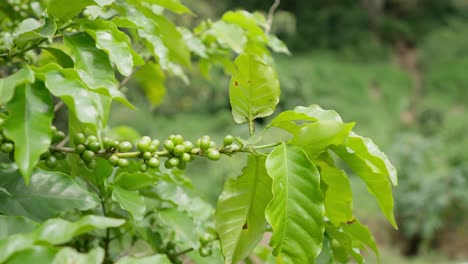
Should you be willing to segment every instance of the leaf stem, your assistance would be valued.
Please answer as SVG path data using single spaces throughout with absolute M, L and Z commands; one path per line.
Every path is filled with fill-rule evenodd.
M 253 146 L 253 149 L 257 150 L 262 149 L 270 148 L 275 147 L 281 144 L 281 142 L 275 142 L 277 143 L 264 144 L 266 145 Z

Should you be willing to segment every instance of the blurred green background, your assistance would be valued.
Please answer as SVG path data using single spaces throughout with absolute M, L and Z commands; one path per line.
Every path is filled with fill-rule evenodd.
M 275 56 L 275 62 L 282 88 L 281 101 L 276 111 L 290 109 L 297 105 L 320 104 L 324 109 L 336 109 L 346 122 L 357 121 L 357 133 L 373 138 L 399 170 L 400 185 L 394 191 L 399 231 L 393 231 L 378 211 L 378 206 L 368 195 L 363 185 L 352 178 L 356 215 L 372 229 L 382 250 L 382 263 L 459 263 L 468 259 L 468 116 L 468 1 L 464 0 L 302 0 L 282 1 L 275 14 L 272 31 L 285 41 L 292 52 L 291 56 Z M 124 125 L 134 127 L 140 134 L 163 138 L 171 134 L 179 133 L 192 140 L 206 134 L 220 142 L 225 134 L 247 137 L 247 127 L 234 125 L 229 108 L 228 87 L 229 77 L 220 70 L 212 71 L 210 82 L 204 79 L 194 66 L 190 86 L 176 79 L 166 79 L 167 90 L 162 104 L 152 109 L 135 81 L 129 83 L 129 98 L 140 108 L 137 112 L 115 104 L 109 125 L 115 127 Z M 199 193 L 214 205 L 226 178 L 240 173 L 244 160 L 238 157 L 224 158 L 218 163 L 198 161 L 187 169 L 187 175 L 192 178 Z M 209 17 L 216 21 L 226 10 L 239 8 L 267 13 L 273 1 L 249 0 L 230 1 L 224 0 L 185 0 L 186 4 L 200 16 L 175 18 L 182 24 L 195 27 L 199 18 Z

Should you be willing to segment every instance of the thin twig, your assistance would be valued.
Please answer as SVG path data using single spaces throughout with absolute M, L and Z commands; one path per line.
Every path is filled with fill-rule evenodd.
M 274 14 L 275 11 L 278 7 L 280 3 L 280 0 L 275 0 L 275 1 L 271 7 L 270 7 L 268 15 L 266 28 L 265 31 L 268 35 L 269 34 L 272 26 Z
M 188 249 L 175 253 L 173 256 L 177 257 L 178 256 L 183 255 L 190 252 L 194 250 L 194 248 L 188 248 Z
M 54 108 L 54 112 L 57 112 L 64 104 L 64 102 L 62 101 L 60 101 L 56 104 L 55 104 Z

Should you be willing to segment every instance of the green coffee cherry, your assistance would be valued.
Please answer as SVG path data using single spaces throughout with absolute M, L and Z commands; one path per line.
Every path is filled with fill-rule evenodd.
M 62 160 L 66 158 L 66 154 L 62 152 L 54 152 L 53 154 L 56 158 L 58 160 Z
M 173 150 L 174 151 L 172 151 L 175 156 L 180 156 L 184 154 L 185 152 L 185 147 L 182 145 L 176 145 Z
M 5 153 L 11 153 L 14 149 L 14 144 L 11 142 L 5 142 L 0 145 L 0 150 Z
M 113 140 L 107 137 L 104 137 L 102 141 L 104 149 L 108 150 L 108 149 L 112 148 L 113 144 Z
M 158 159 L 154 157 L 152 158 L 150 158 L 147 163 L 150 168 L 158 168 L 160 166 L 160 162 L 159 159 Z
M 96 160 L 93 159 L 86 162 L 86 167 L 91 170 L 96 168 L 97 164 Z
M 207 157 L 211 160 L 214 160 L 215 161 L 220 159 L 220 154 L 218 150 L 214 149 L 209 149 L 207 153 Z
M 122 141 L 124 142 L 120 142 L 120 144 L 118 146 L 119 152 L 126 152 L 131 150 L 132 148 L 132 143 L 128 141 Z
M 201 139 L 200 144 L 200 148 L 204 151 L 208 150 L 209 149 L 211 144 L 211 140 L 209 136 L 203 136 Z
M 200 236 L 200 241 L 202 245 L 205 245 L 211 242 L 215 239 L 215 235 L 214 237 L 211 233 L 205 233 Z
M 194 147 L 193 143 L 189 141 L 185 141 L 184 140 L 183 145 L 185 149 L 185 152 L 187 152 L 191 151 Z
M 187 163 L 183 161 L 180 161 L 178 165 L 177 164 L 177 168 L 181 170 L 185 170 L 187 166 Z
M 81 157 L 84 161 L 88 161 L 92 160 L 95 156 L 95 153 L 93 151 L 89 150 L 85 150 L 81 155 Z
M 212 248 L 200 247 L 199 252 L 202 257 L 206 257 L 210 256 L 212 252 L 211 249 Z
M 62 131 L 57 131 L 52 134 L 52 143 L 57 143 L 63 140 L 66 136 L 64 132 Z
M 76 146 L 75 149 L 75 153 L 79 154 L 83 153 L 86 149 L 86 147 L 82 144 L 80 144 Z
M 98 152 L 100 149 L 100 143 L 96 141 L 92 141 L 94 142 L 90 142 L 88 145 L 88 149 L 94 152 Z
M 55 156 L 51 155 L 46 159 L 46 161 L 45 162 L 47 167 L 51 168 L 55 168 L 57 165 L 57 160 Z
M 183 136 L 179 135 L 175 135 L 171 140 L 173 141 L 174 145 L 176 145 L 183 144 L 184 140 Z
M 140 171 L 142 172 L 146 172 L 148 169 L 148 165 L 144 163 L 142 163 L 139 168 Z
M 157 149 L 158 149 L 160 145 L 160 141 L 156 139 L 154 139 L 151 143 L 148 149 L 148 151 L 153 152 L 157 151 Z
M 121 158 L 119 158 L 118 162 L 118 166 L 121 168 L 125 168 L 129 166 L 130 164 L 130 163 L 127 159 Z
M 171 140 L 165 140 L 164 143 L 164 147 L 167 151 L 171 151 L 173 150 L 175 146 L 173 141 Z
M 180 156 L 181 161 L 188 162 L 192 161 L 191 160 L 191 155 L 187 153 L 183 153 L 181 157 Z
M 145 160 L 149 160 L 153 156 L 151 152 L 150 152 L 147 151 L 143 153 L 142 158 Z
M 47 151 L 45 152 L 40 155 L 40 159 L 42 160 L 46 160 L 51 154 L 51 152 L 49 151 Z
M 0 118 L 0 127 L 3 127 L 6 121 L 4 118 Z
M 152 142 L 150 137 L 148 136 L 143 136 L 139 141 L 137 144 L 137 147 L 140 152 L 144 152 L 147 151 Z
M 224 138 L 223 142 L 224 146 L 226 146 L 231 145 L 234 141 L 235 140 L 233 136 L 231 135 L 226 135 Z
M 75 145 L 83 144 L 84 143 L 86 139 L 84 134 L 82 133 L 76 133 L 74 136 L 74 141 Z
M 89 143 L 98 141 L 98 138 L 96 137 L 97 136 L 91 135 L 87 137 L 87 139 Z
M 111 155 L 108 160 L 111 165 L 115 167 L 116 166 L 118 166 L 119 158 L 117 155 Z

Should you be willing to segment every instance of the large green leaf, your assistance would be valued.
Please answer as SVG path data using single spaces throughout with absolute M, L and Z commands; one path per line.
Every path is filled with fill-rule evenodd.
M 105 253 L 103 249 L 98 247 L 93 249 L 87 253 L 79 253 L 74 249 L 66 247 L 60 250 L 55 256 L 53 260 L 52 264 L 100 264 L 104 261 Z
M 392 184 L 387 172 L 388 171 L 382 171 L 382 167 L 372 161 L 374 161 L 380 157 L 371 154 L 365 145 L 359 144 L 364 142 L 353 134 L 352 136 L 353 140 L 348 140 L 346 145 L 337 146 L 332 148 L 335 153 L 366 183 L 368 191 L 376 198 L 382 211 L 394 228 L 398 228 L 393 214 L 394 203 L 392 191 Z M 368 142 L 371 149 L 377 147 L 369 140 Z
M 352 219 L 352 192 L 349 179 L 345 172 L 335 167 L 333 167 L 323 162 L 317 164 L 320 166 L 320 172 L 322 179 L 327 185 L 327 189 L 325 193 L 325 198 L 324 202 L 326 215 L 332 223 L 336 226 L 349 221 Z
M 106 52 L 110 60 L 114 63 L 121 74 L 126 76 L 130 75 L 133 69 L 133 66 L 140 65 L 144 63 L 142 58 L 132 48 L 130 39 L 124 32 L 120 31 L 114 23 L 100 19 L 97 19 L 83 24 L 86 29 L 86 32 L 93 37 L 96 42 L 96 47 Z
M 31 248 L 35 245 L 47 244 L 58 245 L 69 242 L 72 238 L 97 229 L 103 229 L 120 226 L 126 222 L 123 220 L 90 215 L 88 215 L 75 222 L 71 222 L 61 219 L 49 219 L 32 232 L 23 234 L 17 234 L 0 240 L 0 263 L 2 263 L 14 254 L 23 250 Z
M 85 210 L 97 207 L 99 204 L 98 196 L 90 193 L 84 188 L 67 175 L 59 172 L 46 171 L 39 169 L 34 170 L 30 180 L 30 184 L 26 185 L 16 169 L 1 169 L 0 186 L 9 191 L 10 195 L 0 193 L 0 211 L 5 214 L 25 216 L 34 220 L 42 220 L 47 219 L 65 211 L 76 208 L 76 209 Z
M 320 106 L 316 105 L 311 105 L 307 107 L 299 106 L 293 110 L 289 110 L 282 112 L 275 117 L 270 123 L 267 127 L 275 126 L 286 130 L 294 134 L 298 132 L 301 127 L 302 123 L 307 122 L 312 122 L 324 120 L 333 120 L 338 122 L 342 122 L 341 118 L 335 111 L 331 110 L 323 110 Z
M 217 232 L 220 238 L 223 253 L 225 257 L 225 263 L 237 263 L 241 261 L 249 255 L 262 238 L 266 228 L 266 222 L 264 214 L 266 207 L 272 198 L 271 187 L 272 182 L 266 171 L 265 164 L 265 157 L 259 156 L 249 155 L 247 165 L 243 170 L 242 175 L 236 178 L 231 178 L 226 182 L 223 192 L 219 198 L 215 216 L 215 223 Z
M 124 94 L 118 89 L 113 70 L 107 54 L 103 51 L 97 48 L 95 42 L 91 36 L 83 32 L 76 32 L 64 34 L 64 43 L 70 48 L 74 55 L 75 68 L 78 72 L 83 82 L 90 88 L 102 94 L 109 96 L 126 105 L 132 107 L 132 106 L 125 98 Z
M 378 147 L 370 138 L 363 137 L 356 134 L 357 133 L 352 132 L 346 142 L 346 146 L 351 149 L 355 152 L 357 156 L 376 167 L 388 177 L 393 185 L 398 185 L 397 172 L 395 168 L 388 158 Z
M 58 250 L 54 247 L 42 245 L 36 245 L 28 248 L 24 250 L 18 252 L 9 258 L 6 262 L 1 262 L 7 264 L 24 264 L 47 263 L 51 263 L 53 260 Z
M 144 197 L 139 194 L 138 190 L 129 191 L 118 186 L 113 186 L 112 199 L 119 204 L 121 208 L 129 212 L 137 222 L 143 219 L 146 210 L 146 206 L 144 201 Z
M 9 102 L 13 98 L 16 87 L 22 84 L 29 83 L 34 83 L 34 73 L 29 67 L 25 67 L 4 79 L 0 79 L 0 104 L 4 104 Z
M 229 90 L 230 100 L 233 116 L 236 123 L 252 122 L 255 118 L 264 117 L 272 114 L 279 100 L 280 90 L 279 81 L 275 71 L 272 67 L 261 60 L 257 55 L 251 54 L 242 54 L 236 58 L 235 63 L 237 67 L 237 71 L 231 78 Z
M 37 223 L 27 218 L 20 216 L 14 216 L 0 215 L 0 239 L 2 239 L 8 236 L 19 233 L 24 233 L 29 232 L 35 229 L 37 225 Z
M 212 30 L 218 41 L 222 44 L 230 48 L 238 54 L 242 53 L 247 42 L 247 38 L 242 28 L 237 25 L 224 22 L 224 21 L 220 20 L 212 24 Z
M 16 32 L 17 36 L 13 41 L 17 46 L 22 48 L 26 46 L 32 42 L 37 42 L 47 38 L 51 42 L 54 36 L 57 29 L 57 25 L 53 19 L 47 18 L 45 20 L 42 24 L 34 19 L 32 18 L 28 18 L 22 22 L 19 26 L 19 30 Z
M 46 87 L 55 96 L 61 98 L 68 108 L 71 113 L 76 116 L 80 122 L 97 127 L 104 127 L 107 121 L 108 113 L 110 109 L 111 99 L 98 93 L 88 90 L 85 84 L 81 81 L 77 72 L 73 69 L 63 69 L 59 66 L 55 64 L 49 64 L 43 67 L 35 69 L 41 79 L 44 79 Z
M 7 104 L 7 108 L 10 113 L 10 117 L 7 121 L 4 132 L 5 136 L 11 139 L 15 144 L 15 149 L 14 154 L 15 160 L 26 182 L 29 183 L 29 178 L 34 167 L 37 163 L 41 154 L 47 151 L 51 143 L 51 125 L 53 117 L 53 104 L 52 99 L 47 90 L 41 82 L 36 82 L 33 84 L 26 84 L 17 88 L 13 99 Z
M 324 227 L 324 211 L 323 196 L 320 187 L 320 175 L 314 164 L 310 161 L 305 152 L 299 147 L 292 145 L 287 145 L 283 143 L 275 148 L 269 155 L 266 162 L 266 167 L 269 175 L 273 180 L 273 198 L 266 210 L 266 216 L 267 220 L 273 229 L 273 235 L 269 244 L 274 248 L 273 254 L 277 256 L 277 263 L 313 263 L 320 252 L 322 246 Z
M 101 7 L 112 4 L 115 0 L 81 0 L 77 1 L 61 0 L 50 0 L 47 7 L 47 11 L 49 15 L 54 17 L 60 20 L 67 20 L 72 18 L 76 15 L 80 13 L 85 7 L 98 4 Z
M 114 264 L 171 264 L 172 262 L 168 259 L 166 255 L 160 254 L 156 254 L 158 255 L 149 256 L 140 258 L 134 257 L 125 257 L 121 259 L 120 259 Z
M 354 219 L 354 220 L 342 225 L 342 228 L 344 232 L 346 232 L 352 236 L 354 240 L 357 240 L 361 242 L 365 245 L 372 249 L 375 254 L 380 261 L 380 254 L 375 240 L 373 236 L 368 227 L 367 227 L 362 224 L 356 219 Z
M 344 123 L 332 120 L 324 120 L 302 126 L 300 130 L 295 134 L 289 143 L 302 147 L 307 153 L 311 159 L 314 159 L 316 156 L 325 151 L 330 147 L 336 145 L 343 145 L 351 130 L 355 123 Z

